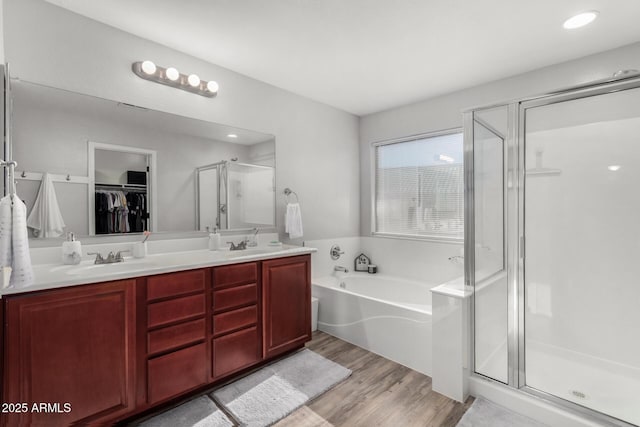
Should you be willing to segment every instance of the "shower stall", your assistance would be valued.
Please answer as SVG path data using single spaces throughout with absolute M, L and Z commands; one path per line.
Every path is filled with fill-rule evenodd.
M 267 228 L 275 226 L 275 168 L 271 166 L 236 162 L 234 158 L 230 161 L 222 161 L 196 168 L 195 174 L 196 192 L 196 221 L 198 230 L 203 231 L 217 229 L 225 230 L 236 229 Z
M 465 263 L 466 285 L 474 288 L 472 311 L 472 366 L 475 374 L 572 410 L 606 425 L 640 425 L 640 185 L 640 78 L 636 74 L 546 95 L 465 111 L 465 180 L 466 186 Z

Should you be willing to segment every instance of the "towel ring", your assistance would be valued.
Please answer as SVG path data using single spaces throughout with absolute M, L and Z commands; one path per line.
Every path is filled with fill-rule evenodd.
M 289 188 L 285 188 L 284 190 L 285 198 L 286 198 L 288 203 L 289 199 L 289 197 L 292 193 L 295 196 L 296 200 L 296 202 L 299 202 L 299 199 L 297 193 Z

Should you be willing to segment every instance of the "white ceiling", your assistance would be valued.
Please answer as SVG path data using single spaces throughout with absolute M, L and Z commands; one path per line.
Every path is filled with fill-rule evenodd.
M 358 115 L 368 114 L 628 44 L 640 40 L 640 0 L 292 0 L 111 0 L 107 1 L 67 0 L 45 0 L 96 20 L 273 85 Z M 600 17 L 590 26 L 571 31 L 562 29 L 563 20 L 578 12 L 594 9 L 600 11 Z

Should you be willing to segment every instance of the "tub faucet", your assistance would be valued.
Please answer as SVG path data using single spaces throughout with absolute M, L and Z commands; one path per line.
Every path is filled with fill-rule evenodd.
M 348 269 L 342 266 L 337 265 L 335 266 L 334 267 L 334 271 L 336 272 L 340 271 L 346 273 L 350 272 L 349 271 Z

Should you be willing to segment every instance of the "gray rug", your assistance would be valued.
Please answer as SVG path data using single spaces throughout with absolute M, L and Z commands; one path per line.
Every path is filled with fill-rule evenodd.
M 208 396 L 201 396 L 172 409 L 171 409 L 145 421 L 139 424 L 139 426 L 152 427 L 180 427 L 184 426 L 197 427 L 230 427 L 234 425 L 214 403 Z
M 467 411 L 457 425 L 457 427 L 545 427 L 545 425 L 529 418 L 511 411 L 503 407 L 490 402 L 483 399 L 477 398 L 472 405 Z
M 288 415 L 307 402 L 320 395 L 351 375 L 351 371 L 309 350 L 305 349 L 285 359 L 281 360 L 212 393 L 214 400 L 224 406 L 242 426 L 253 427 L 269 426 Z

